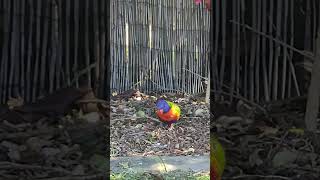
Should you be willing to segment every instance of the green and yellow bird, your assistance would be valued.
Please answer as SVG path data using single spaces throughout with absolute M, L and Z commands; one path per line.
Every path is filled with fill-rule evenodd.
M 210 142 L 210 179 L 213 180 L 220 180 L 224 170 L 226 162 L 225 158 L 225 154 L 224 150 L 222 146 L 218 140 L 214 135 L 211 135 Z

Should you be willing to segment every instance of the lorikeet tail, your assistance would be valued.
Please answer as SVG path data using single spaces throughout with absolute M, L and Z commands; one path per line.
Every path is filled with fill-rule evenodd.
M 221 180 L 222 173 L 223 173 L 226 161 L 225 160 L 225 154 L 224 150 L 222 146 L 218 140 L 214 135 L 211 135 L 210 142 L 210 179 L 213 180 Z

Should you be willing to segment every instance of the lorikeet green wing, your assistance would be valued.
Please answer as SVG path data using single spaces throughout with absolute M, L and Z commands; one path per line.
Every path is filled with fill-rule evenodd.
M 211 135 L 210 144 L 210 179 L 217 180 L 221 180 L 221 177 L 225 167 L 226 162 L 225 158 L 225 154 L 224 150 L 222 146 L 218 140 L 214 135 Z

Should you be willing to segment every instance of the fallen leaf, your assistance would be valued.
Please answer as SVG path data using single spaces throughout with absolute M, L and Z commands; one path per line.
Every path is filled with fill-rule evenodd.
M 140 110 L 141 111 L 139 111 L 136 113 L 137 117 L 145 117 L 145 112 Z
M 273 166 L 276 167 L 284 166 L 294 162 L 297 158 L 297 153 L 287 150 L 279 152 L 274 156 L 274 157 L 272 161 L 273 162 Z

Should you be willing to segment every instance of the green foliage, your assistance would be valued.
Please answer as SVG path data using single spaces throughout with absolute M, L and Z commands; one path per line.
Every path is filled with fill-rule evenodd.
M 173 180 L 177 179 L 196 180 L 209 180 L 210 178 L 208 174 L 201 174 L 195 173 L 191 171 L 187 171 L 175 170 L 177 171 L 172 171 L 167 173 L 163 173 L 159 174 L 146 172 L 135 172 L 137 173 L 131 172 L 115 173 L 110 175 L 110 179 L 113 180 L 139 180 L 156 179 L 160 179 Z

